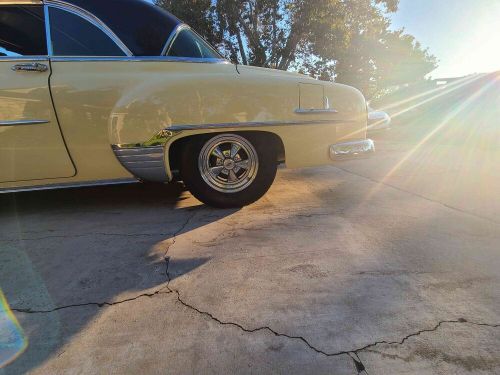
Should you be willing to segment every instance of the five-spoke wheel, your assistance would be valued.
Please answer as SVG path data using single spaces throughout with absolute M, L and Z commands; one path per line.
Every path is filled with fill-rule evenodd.
M 204 137 L 196 137 L 191 140 L 184 149 L 181 168 L 181 175 L 186 185 L 195 196 L 203 202 L 216 207 L 240 207 L 254 202 L 267 192 L 275 178 L 277 166 L 276 151 L 271 147 L 266 147 L 263 138 L 252 134 L 220 134 L 208 139 Z
M 199 169 L 202 177 L 211 188 L 224 193 L 235 193 L 243 190 L 253 182 L 258 172 L 258 157 L 257 152 L 250 142 L 238 135 L 221 135 L 213 138 L 204 145 L 199 155 L 198 162 Z

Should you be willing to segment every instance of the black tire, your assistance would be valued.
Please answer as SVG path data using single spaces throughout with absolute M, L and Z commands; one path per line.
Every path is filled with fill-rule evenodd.
M 181 156 L 181 176 L 186 186 L 195 197 L 202 202 L 210 206 L 220 208 L 239 208 L 253 203 L 260 199 L 269 189 L 273 183 L 277 172 L 277 152 L 273 142 L 266 141 L 266 137 L 252 133 L 244 134 L 224 133 L 211 136 L 198 136 L 191 138 L 183 148 Z M 258 167 L 256 171 L 252 182 L 241 191 L 233 192 L 221 192 L 212 187 L 202 176 L 199 165 L 199 160 L 200 154 L 207 143 L 220 136 L 236 137 L 240 137 L 249 142 L 256 152 L 258 160 Z

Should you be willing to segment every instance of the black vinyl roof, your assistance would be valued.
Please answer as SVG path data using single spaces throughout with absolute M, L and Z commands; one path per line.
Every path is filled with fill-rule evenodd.
M 142 0 L 64 0 L 88 11 L 97 17 L 102 21 L 116 34 L 135 56 L 159 56 L 170 34 L 181 21 L 165 10 L 159 7 Z

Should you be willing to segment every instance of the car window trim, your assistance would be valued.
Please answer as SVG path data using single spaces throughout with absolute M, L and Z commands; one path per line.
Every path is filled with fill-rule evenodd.
M 81 57 L 75 56 L 51 56 L 49 60 L 56 62 L 78 61 L 82 62 L 89 61 L 98 62 L 102 61 L 131 62 L 174 62 L 195 63 L 218 64 L 233 64 L 230 62 L 221 58 L 196 58 L 186 57 L 164 56 L 136 56 L 124 57 L 82 56 Z
M 189 29 L 204 40 L 206 40 L 201 36 L 187 24 L 181 23 L 175 27 L 169 36 L 163 49 L 161 56 L 134 56 L 128 48 L 110 28 L 106 24 L 93 14 L 72 4 L 59 0 L 46 0 L 30 4 L 43 4 L 45 19 L 45 29 L 47 44 L 47 55 L 41 56 L 0 56 L 0 60 L 17 61 L 48 60 L 55 61 L 128 61 L 151 62 L 184 62 L 189 63 L 232 64 L 214 48 L 209 43 L 205 41 L 211 48 L 221 58 L 199 58 L 168 56 L 167 55 L 172 45 L 180 32 L 185 29 Z M 111 38 L 114 43 L 127 55 L 125 56 L 54 56 L 51 36 L 49 7 L 55 7 L 74 14 L 86 20 L 98 28 Z M 20 5 L 24 5 L 17 0 L 12 2 Z
M 72 4 L 57 0 L 47 0 L 43 3 L 46 10 L 46 18 L 45 16 L 47 38 L 48 44 L 49 56 L 53 57 L 53 52 L 52 39 L 50 38 L 50 24 L 49 9 L 50 7 L 60 9 L 75 15 L 85 20 L 93 25 L 106 34 L 127 57 L 133 57 L 132 53 L 128 48 L 108 26 L 96 16 L 89 12 Z M 120 58 L 124 56 L 116 56 Z
M 210 48 L 214 52 L 221 58 L 219 59 L 225 60 L 219 52 L 198 33 L 187 24 L 182 23 L 177 25 L 168 38 L 162 51 L 161 56 L 168 56 L 172 47 L 179 35 L 183 30 L 188 30 L 192 32 L 204 41 Z
M 13 0 L 11 1 L 7 0 L 3 0 L 1 3 L 2 7 L 4 5 L 21 5 L 19 6 L 26 5 L 43 5 L 43 1 L 41 0 Z
M 53 53 L 52 41 L 51 34 L 50 22 L 49 7 L 46 5 L 44 5 L 45 33 L 47 46 L 47 50 L 48 56 L 51 56 Z
M 0 56 L 0 61 L 19 62 L 44 61 L 61 62 L 67 62 L 71 61 L 76 62 L 103 62 L 107 61 L 124 62 L 174 62 L 216 64 L 233 64 L 225 59 L 207 58 L 192 58 L 168 56 L 160 56 L 142 57 L 132 56 L 114 57 L 92 56 L 58 56 L 38 55 L 36 56 Z
M 161 56 L 167 56 L 173 44 L 181 31 L 190 27 L 186 24 L 180 23 L 174 29 L 169 36 L 162 51 Z

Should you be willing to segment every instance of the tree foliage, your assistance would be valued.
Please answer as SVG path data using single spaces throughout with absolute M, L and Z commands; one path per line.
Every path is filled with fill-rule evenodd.
M 189 0 L 156 0 L 157 4 L 167 9 L 189 24 L 232 60 L 239 63 L 287 70 L 293 69 L 323 80 L 333 80 L 359 87 L 368 97 L 389 86 L 420 80 L 436 67 L 436 59 L 413 38 L 402 30 L 390 31 L 388 15 L 397 10 L 399 0 Z

